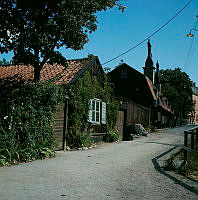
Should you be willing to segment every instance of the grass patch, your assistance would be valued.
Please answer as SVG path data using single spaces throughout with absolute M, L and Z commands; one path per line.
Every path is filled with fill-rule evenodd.
M 196 178 L 198 178 L 198 153 L 196 153 L 188 152 L 187 157 L 187 162 L 186 175 L 188 175 L 192 176 Z M 198 143 L 196 143 L 195 146 L 195 150 L 198 151 Z
M 174 171 L 182 175 L 186 176 L 190 176 L 192 178 L 198 179 L 198 153 L 187 152 L 187 162 L 184 162 L 184 150 L 183 150 L 178 153 L 178 154 L 174 156 L 169 160 L 168 160 L 167 164 L 164 168 L 164 170 L 169 171 Z M 198 152 L 198 143 L 196 143 L 195 146 L 194 150 Z M 177 167 L 177 163 L 181 163 L 178 165 L 181 167 Z M 181 164 L 182 162 L 183 160 L 183 164 Z

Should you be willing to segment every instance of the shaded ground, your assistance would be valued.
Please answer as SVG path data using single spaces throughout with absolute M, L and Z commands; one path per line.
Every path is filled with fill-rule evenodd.
M 197 152 L 189 152 L 188 150 L 187 155 L 187 163 L 185 168 L 183 169 L 179 169 L 174 171 L 178 171 L 178 173 L 182 174 L 189 177 L 190 178 L 192 178 L 198 181 L 198 143 L 195 143 L 195 145 L 194 150 Z M 173 157 L 173 160 L 180 160 L 180 161 L 184 160 L 184 150 L 183 150 L 181 151 L 177 154 L 177 155 Z M 168 165 L 167 168 L 170 168 L 169 170 L 171 170 L 171 166 L 172 168 L 171 163 L 169 167 Z M 172 169 L 173 170 L 175 169 Z
M 187 168 L 188 166 L 187 171 L 187 175 L 189 175 L 193 178 L 196 178 L 198 181 L 198 153 L 194 153 L 189 152 L 187 157 L 188 159 L 188 163 Z M 195 150 L 198 152 L 198 144 L 195 144 Z
M 170 153 L 174 149 L 174 145 L 179 145 L 183 143 L 183 130 L 189 127 L 182 127 L 174 129 L 168 129 L 164 130 L 159 133 L 152 134 L 147 137 L 141 137 L 132 141 L 109 144 L 103 144 L 94 149 L 83 151 L 58 152 L 57 157 L 40 161 L 35 161 L 31 163 L 27 163 L 16 166 L 0 168 L 0 200 L 52 200 L 67 199 L 72 200 L 81 199 L 85 200 L 120 199 L 150 200 L 169 199 L 189 199 L 194 200 L 198 198 L 197 191 L 197 183 L 192 180 L 188 180 L 183 177 L 173 173 L 163 171 L 159 166 L 159 160 Z

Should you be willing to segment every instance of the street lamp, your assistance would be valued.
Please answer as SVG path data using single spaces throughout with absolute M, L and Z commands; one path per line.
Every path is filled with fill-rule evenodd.
M 191 28 L 190 31 L 186 36 L 189 37 L 194 37 L 194 34 L 193 36 L 192 31 L 198 31 L 196 28 L 198 21 L 198 15 L 196 15 L 197 21 L 194 28 Z
M 190 30 L 190 31 L 187 35 L 187 37 L 194 37 L 194 34 L 193 36 L 192 31 L 198 31 L 197 29 L 193 28 L 191 29 Z

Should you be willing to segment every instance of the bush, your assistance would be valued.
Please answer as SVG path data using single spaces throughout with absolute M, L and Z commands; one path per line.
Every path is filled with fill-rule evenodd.
M 110 142 L 114 142 L 119 140 L 119 135 L 118 131 L 112 129 L 111 131 L 110 129 L 104 137 L 104 141 L 110 143 Z
M 1 96 L 0 101 L 0 105 L 2 109 L 0 111 L 0 165 L 4 165 L 9 163 L 24 162 L 36 159 L 42 159 L 46 157 L 54 155 L 54 147 L 53 128 L 54 114 L 56 111 L 58 104 L 62 101 L 64 97 L 62 88 L 48 83 L 31 83 L 27 85 L 22 82 L 13 82 L 13 80 L 0 80 L 0 92 Z
M 71 148 L 77 148 L 86 147 L 90 147 L 92 145 L 93 141 L 91 137 L 90 138 L 90 133 L 83 131 L 85 132 L 81 132 L 75 131 L 77 132 L 70 132 L 71 135 L 67 135 L 67 141 L 70 145 Z

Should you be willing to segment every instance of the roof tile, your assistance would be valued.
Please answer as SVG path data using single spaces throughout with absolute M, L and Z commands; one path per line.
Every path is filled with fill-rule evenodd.
M 52 65 L 48 64 L 45 64 L 40 74 L 40 79 L 41 81 L 45 81 L 53 79 L 54 83 L 58 85 L 61 84 L 69 83 L 82 68 L 88 63 L 88 59 L 79 59 L 77 60 L 70 60 L 66 61 L 66 63 L 67 67 L 65 68 L 64 66 L 57 64 Z M 28 82 L 33 80 L 34 69 L 33 66 L 29 65 L 12 65 L 8 66 L 0 66 L 0 79 L 12 77 L 17 76 L 18 81 L 19 80 L 24 80 Z

